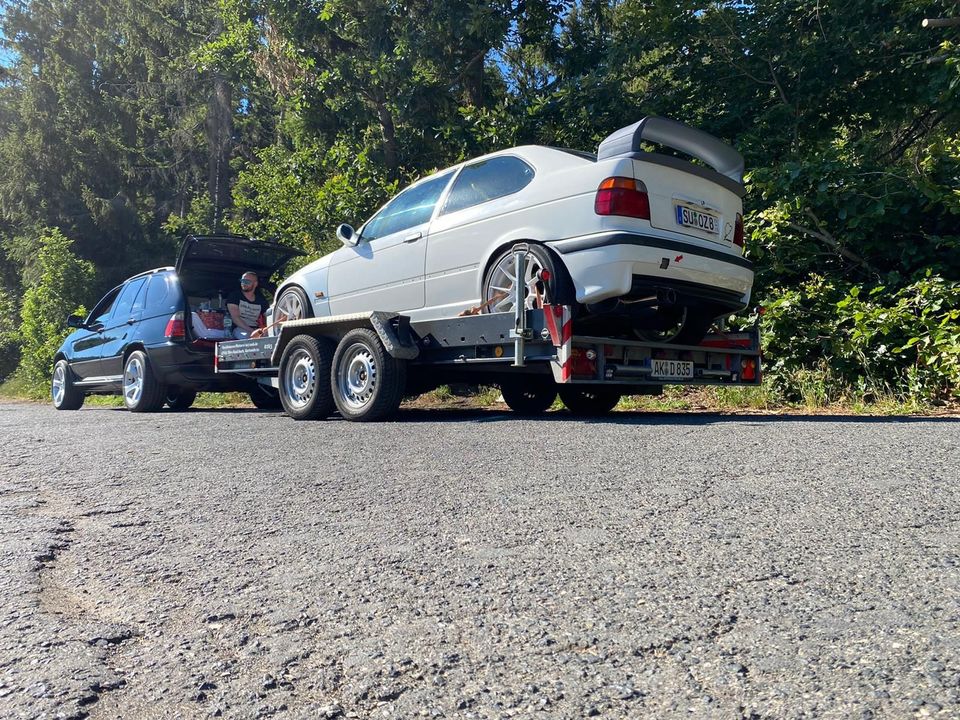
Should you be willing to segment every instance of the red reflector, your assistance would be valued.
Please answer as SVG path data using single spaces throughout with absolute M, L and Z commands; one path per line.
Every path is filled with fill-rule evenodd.
M 594 359 L 590 359 L 584 349 L 580 348 L 573 348 L 571 352 L 570 362 L 572 374 L 578 376 L 584 376 L 595 377 L 597 372 L 596 355 L 594 352 Z
M 180 340 L 185 339 L 185 332 L 184 315 L 182 311 L 179 311 L 171 316 L 165 328 L 165 336 L 170 339 Z
M 649 220 L 650 214 L 649 199 L 645 187 L 632 178 L 618 177 L 610 177 L 600 183 L 595 200 L 595 213 L 599 215 L 610 215 L 631 217 Z
M 742 248 L 744 245 L 744 231 L 743 218 L 741 214 L 737 213 L 736 217 L 733 241 L 734 244 Z

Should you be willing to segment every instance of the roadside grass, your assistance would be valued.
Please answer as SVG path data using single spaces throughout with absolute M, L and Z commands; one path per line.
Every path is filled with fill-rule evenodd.
M 666 386 L 660 395 L 629 395 L 622 398 L 615 410 L 639 412 L 725 412 L 785 414 L 805 413 L 886 416 L 947 414 L 960 413 L 960 399 L 947 403 L 932 403 L 916 396 L 903 396 L 886 387 L 875 387 L 865 382 L 858 387 L 843 386 L 821 371 L 804 371 L 802 376 L 789 378 L 790 396 L 780 389 L 780 385 L 769 382 L 757 387 L 732 387 L 712 386 L 698 387 Z M 445 386 L 406 400 L 403 407 L 430 409 L 507 409 L 497 386 Z M 0 400 L 27 402 L 49 402 L 48 391 L 32 388 L 15 376 L 0 385 Z M 200 393 L 193 406 L 198 409 L 249 408 L 253 406 L 246 393 Z M 95 395 L 86 397 L 86 405 L 94 407 L 123 407 L 123 402 L 120 396 Z M 551 411 L 563 411 L 563 405 L 558 398 L 551 407 Z

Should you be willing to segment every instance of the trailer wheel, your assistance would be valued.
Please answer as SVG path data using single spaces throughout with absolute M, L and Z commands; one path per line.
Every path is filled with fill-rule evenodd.
M 350 331 L 342 338 L 334 355 L 331 377 L 331 385 L 336 405 L 344 419 L 355 421 L 373 421 L 378 420 L 396 411 L 403 397 L 406 381 L 406 366 L 403 361 L 392 357 L 385 349 L 375 330 L 359 328 Z
M 279 368 L 280 400 L 284 410 L 293 420 L 312 420 L 328 417 L 334 408 L 327 379 L 331 362 L 331 346 L 329 342 L 309 335 L 300 335 L 293 338 L 283 351 Z
M 572 414 L 582 416 L 590 416 L 607 414 L 616 406 L 622 396 L 618 390 L 606 387 L 576 386 L 565 385 L 560 387 L 558 392 L 561 400 L 566 407 Z
M 557 396 L 557 387 L 550 377 L 529 376 L 501 382 L 500 387 L 504 400 L 509 407 L 515 412 L 522 415 L 532 415 L 541 414 L 551 407 Z
M 283 407 L 279 391 L 269 386 L 257 383 L 256 386 L 249 390 L 248 395 L 251 402 L 257 409 L 264 410 L 277 410 Z

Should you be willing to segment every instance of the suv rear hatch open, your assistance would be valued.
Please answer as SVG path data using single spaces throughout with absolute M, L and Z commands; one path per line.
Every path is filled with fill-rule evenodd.
M 256 272 L 262 284 L 294 257 L 306 254 L 292 247 L 273 242 L 258 240 L 239 235 L 219 234 L 215 235 L 189 235 L 181 246 L 175 268 L 181 283 L 188 296 L 215 297 L 219 294 L 233 291 L 239 287 L 238 283 L 242 273 L 249 271 Z

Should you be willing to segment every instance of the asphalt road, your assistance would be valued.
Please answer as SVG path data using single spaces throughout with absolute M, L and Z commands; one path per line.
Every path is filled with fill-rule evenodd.
M 69 414 L 31 405 L 0 405 L 0 718 L 266 717 L 829 718 L 960 717 L 960 420 L 734 417 L 707 415 L 618 414 L 610 421 L 584 422 L 553 413 L 542 420 L 519 420 L 500 412 L 406 411 L 393 422 L 365 426 L 337 421 L 298 424 L 276 413 L 219 410 L 134 416 L 122 410 L 90 408 Z

